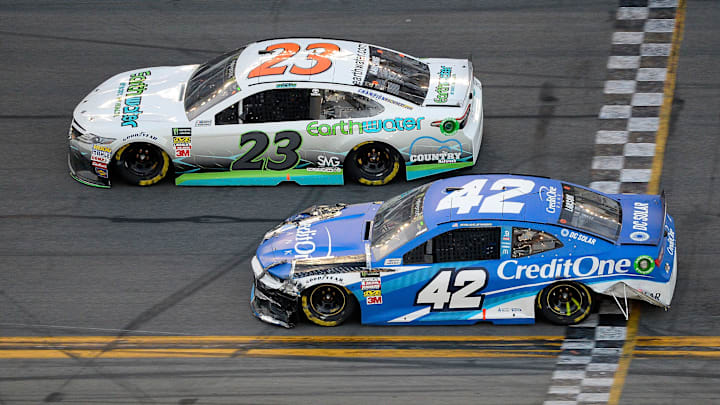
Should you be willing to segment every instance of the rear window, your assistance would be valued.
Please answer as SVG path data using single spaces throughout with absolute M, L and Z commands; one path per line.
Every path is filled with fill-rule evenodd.
M 621 208 L 620 203 L 610 198 L 591 191 L 566 184 L 562 184 L 563 190 L 563 207 L 561 211 L 559 223 L 597 234 L 611 240 L 617 240 L 621 226 Z
M 396 52 L 371 46 L 369 46 L 369 64 L 363 87 L 374 89 L 397 96 L 418 105 L 422 104 L 427 95 L 430 77 L 428 65 L 418 60 Z

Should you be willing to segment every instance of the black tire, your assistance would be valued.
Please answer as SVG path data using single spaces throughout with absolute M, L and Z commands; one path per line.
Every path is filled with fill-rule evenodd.
M 594 296 L 592 291 L 587 287 L 580 283 L 569 281 L 560 281 L 549 286 L 543 289 L 537 297 L 537 307 L 545 318 L 550 322 L 562 325 L 568 325 L 580 323 L 589 316 L 594 306 Z
M 302 307 L 305 314 L 310 321 L 318 325 L 325 326 L 334 326 L 339 325 L 348 319 L 353 313 L 357 306 L 355 298 L 344 287 L 332 284 L 321 284 L 310 287 L 302 293 Z
M 170 159 L 167 153 L 161 149 L 153 145 L 146 143 L 134 143 L 123 146 L 119 149 L 115 155 L 117 171 L 124 180 L 133 185 L 144 186 L 148 186 L 157 183 L 167 176 L 170 166 Z
M 401 170 L 401 158 L 397 152 L 390 146 L 382 143 L 374 142 L 366 142 L 358 145 L 353 148 L 345 162 L 345 170 L 352 179 L 362 184 L 375 186 L 387 184 L 395 178 Z

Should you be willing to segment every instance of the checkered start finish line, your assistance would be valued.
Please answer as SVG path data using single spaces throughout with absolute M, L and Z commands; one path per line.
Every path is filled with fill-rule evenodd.
M 678 5 L 679 0 L 621 0 L 617 11 L 612 42 L 612 51 L 607 63 L 607 79 L 604 86 L 604 104 L 599 113 L 600 129 L 596 135 L 590 187 L 609 193 L 647 193 L 651 179 L 661 121 L 661 107 L 663 106 Z M 581 324 L 568 327 L 544 405 L 605 404 L 618 401 L 621 389 L 611 396 L 627 335 L 626 319 L 612 300 L 605 300 L 601 305 L 598 314 L 594 314 Z
M 664 85 L 668 69 L 668 60 L 671 51 L 676 11 L 678 0 L 651 0 L 639 1 L 625 0 L 621 2 L 615 20 L 616 31 L 612 38 L 612 51 L 607 64 L 608 79 L 604 86 L 605 103 L 600 112 L 600 130 L 596 133 L 595 156 L 592 163 L 591 182 L 590 187 L 609 193 L 645 193 L 651 177 L 653 160 L 656 152 L 656 138 L 660 123 L 660 110 L 663 103 Z

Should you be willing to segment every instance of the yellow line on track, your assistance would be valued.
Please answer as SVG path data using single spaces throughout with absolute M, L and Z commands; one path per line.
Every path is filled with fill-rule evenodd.
M 562 342 L 564 336 L 125 336 L 121 337 L 111 336 L 60 336 L 52 337 L 14 336 L 12 337 L 0 337 L 0 345 L 18 343 L 103 343 L 107 344 L 120 342 L 137 344 L 152 343 L 156 344 L 225 343 L 303 343 L 307 342 L 320 343 L 361 343 L 384 342 L 508 342 L 547 341 Z
M 668 59 L 668 63 L 664 88 L 663 103 L 660 110 L 660 116 L 659 127 L 656 136 L 656 146 L 655 153 L 652 165 L 651 176 L 648 186 L 648 194 L 659 194 L 659 189 L 667 138 L 669 133 L 670 120 L 675 88 L 680 46 L 683 36 L 685 20 L 686 4 L 686 0 L 680 0 L 676 11 L 675 24 L 672 41 L 671 51 Z
M 659 125 L 656 137 L 656 148 L 651 170 L 651 176 L 647 190 L 647 194 L 658 194 L 659 189 L 667 138 L 669 133 L 669 129 L 676 79 L 680 45 L 683 36 L 686 6 L 686 0 L 680 0 L 676 10 L 675 23 L 672 39 L 671 51 L 669 56 L 663 92 L 663 103 L 660 110 Z M 634 310 L 628 322 L 626 338 L 621 357 L 618 364 L 618 368 L 615 374 L 608 401 L 608 405 L 617 405 L 620 400 L 631 361 L 636 344 L 636 337 L 640 314 L 638 305 L 633 305 Z

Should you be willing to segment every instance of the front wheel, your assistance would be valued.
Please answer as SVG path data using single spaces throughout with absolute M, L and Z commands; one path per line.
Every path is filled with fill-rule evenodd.
M 340 324 L 347 320 L 353 313 L 357 304 L 355 300 L 345 288 L 337 285 L 329 284 L 322 284 L 311 287 L 303 292 L 302 297 L 302 307 L 304 312 L 309 320 L 314 323 L 323 326 L 335 326 Z
M 383 185 L 388 183 L 394 179 L 400 171 L 401 164 L 401 159 L 398 153 L 391 147 L 382 143 L 372 142 L 367 142 L 355 146 L 352 150 L 346 164 L 346 169 L 348 173 L 353 179 L 362 184 L 369 185 Z
M 130 184 L 142 186 L 148 186 L 156 183 L 160 181 L 167 175 L 170 165 L 170 159 L 167 153 L 161 149 L 153 145 L 146 143 L 134 143 L 126 145 L 119 149 L 115 156 L 118 171 L 121 177 Z
M 537 298 L 537 306 L 545 318 L 551 322 L 563 325 L 568 325 L 580 323 L 589 316 L 594 303 L 594 297 L 592 292 L 584 285 L 580 283 L 569 281 L 563 281 L 552 284 L 541 291 Z

